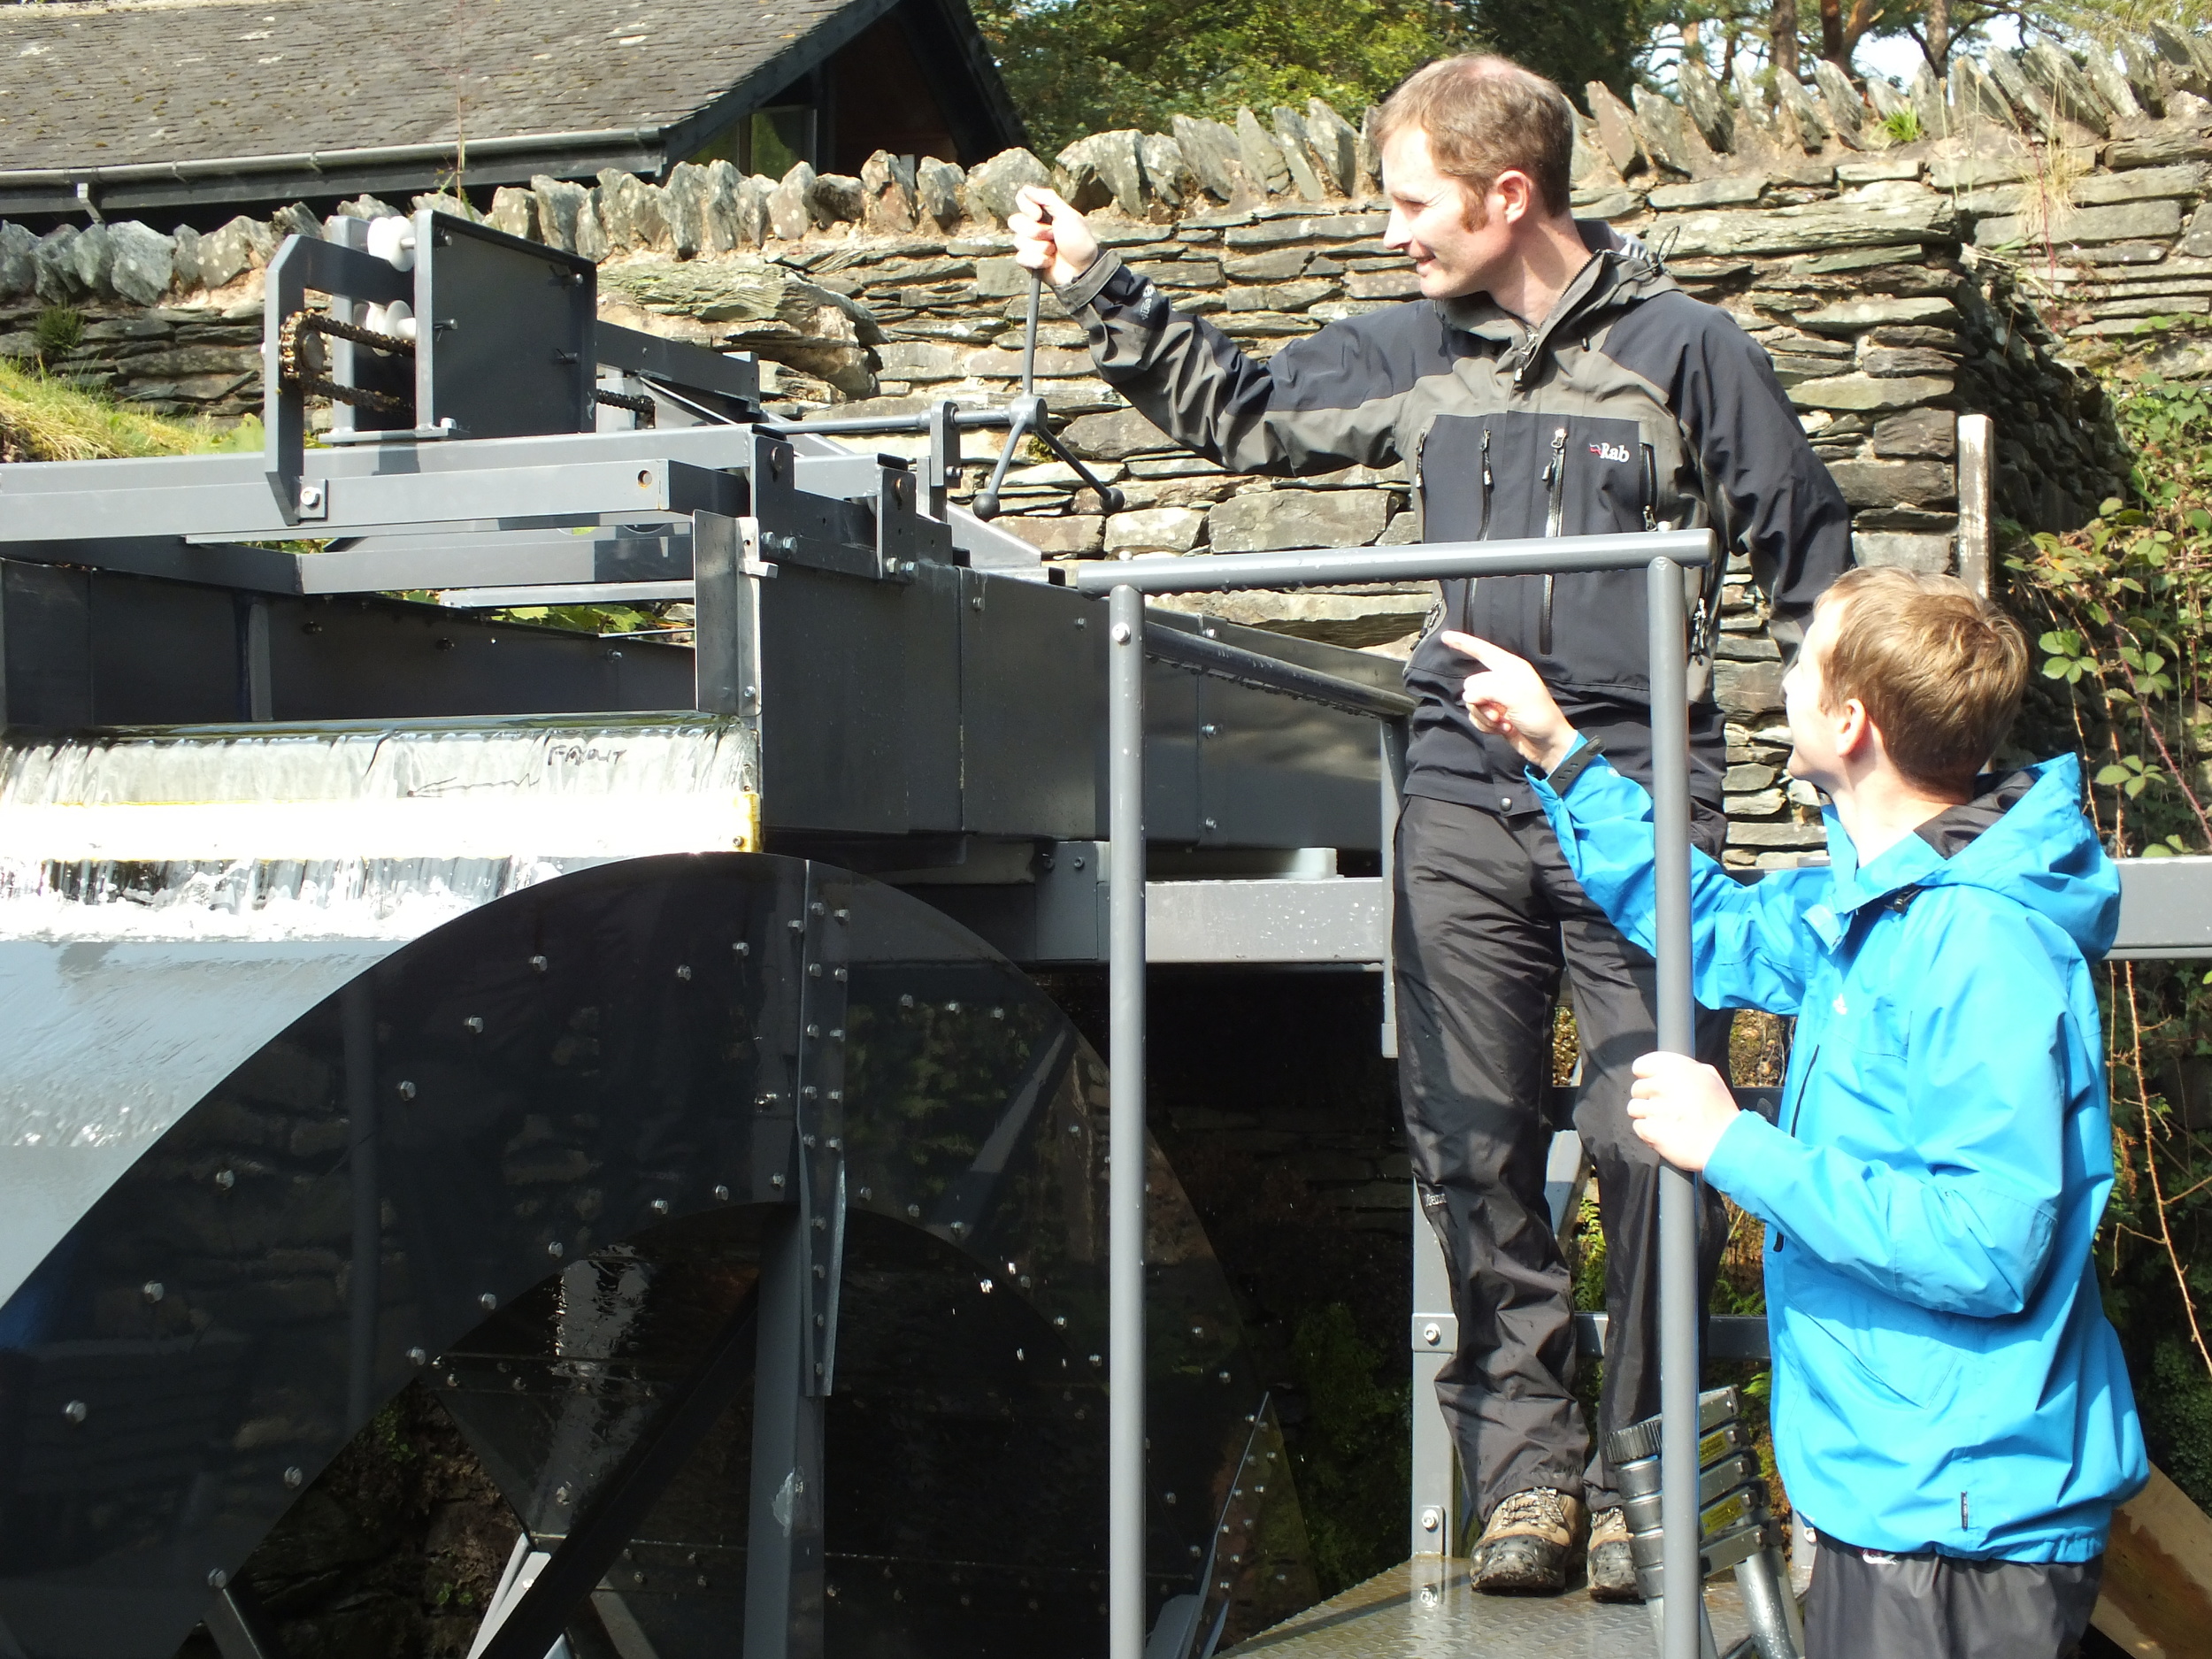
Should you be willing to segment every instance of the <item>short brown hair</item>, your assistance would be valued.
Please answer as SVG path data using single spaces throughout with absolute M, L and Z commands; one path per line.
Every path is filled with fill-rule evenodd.
M 1555 217 L 1570 209 L 1573 108 L 1555 84 L 1500 56 L 1470 54 L 1437 60 L 1417 71 L 1392 92 L 1380 108 L 1374 136 L 1378 149 L 1408 126 L 1424 133 L 1439 172 L 1461 182 L 1473 196 L 1475 221 L 1480 222 L 1482 200 L 1501 173 L 1517 169 L 1531 177 L 1546 213 Z
M 1821 669 L 1826 705 L 1832 710 L 1855 698 L 1862 703 L 1897 768 L 1910 782 L 1934 792 L 1963 795 L 2002 741 L 2019 708 L 2026 680 L 2029 653 L 2018 624 L 1955 577 L 1917 574 L 1896 568 L 1858 568 L 1846 572 L 1820 598 L 1819 608 L 1844 607 Z

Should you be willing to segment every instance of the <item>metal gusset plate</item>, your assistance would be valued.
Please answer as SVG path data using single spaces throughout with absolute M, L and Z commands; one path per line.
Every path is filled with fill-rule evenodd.
M 747 1619 L 760 1506 L 818 1542 L 787 1560 L 793 1609 L 774 1652 L 856 1651 L 888 1632 L 903 1655 L 1023 1655 L 1096 1647 L 1102 1628 L 1105 1073 L 1039 989 L 955 924 L 895 890 L 795 860 L 733 855 L 624 861 L 506 896 L 393 953 L 365 979 L 373 1034 L 349 1079 L 341 1001 L 326 988 L 173 1125 L 43 1256 L 0 1313 L 0 1632 L 27 1659 L 168 1659 L 222 1584 L 257 1585 L 257 1545 L 379 1403 L 418 1379 L 447 1402 L 539 1548 L 554 1553 L 591 1516 L 634 1509 L 599 1589 L 663 1659 L 726 1655 Z M 1153 1155 L 1153 1605 L 1191 1593 L 1262 1397 L 1241 1353 L 1228 1288 L 1171 1174 Z M 773 1350 L 764 1300 L 758 1353 L 797 1352 L 791 1393 L 808 1401 L 780 1445 L 758 1420 L 766 1375 L 709 1366 L 796 1222 L 804 1283 Z M 377 1187 L 361 1209 L 349 1101 L 372 1100 Z M 694 1402 L 684 1457 L 654 1456 L 682 1402 Z M 373 1273 L 351 1259 L 362 1215 L 380 1230 Z M 376 1317 L 355 1320 L 350 1288 L 375 1280 Z

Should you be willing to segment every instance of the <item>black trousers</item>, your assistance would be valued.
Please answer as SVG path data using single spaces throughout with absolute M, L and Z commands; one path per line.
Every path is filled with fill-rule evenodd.
M 1414 795 L 1404 801 L 1396 842 L 1394 943 L 1402 1102 L 1417 1192 L 1449 1263 L 1460 1343 L 1437 1383 L 1440 1403 L 1454 1432 L 1478 1523 L 1512 1493 L 1546 1486 L 1581 1496 L 1594 1509 L 1620 1502 L 1609 1467 L 1594 1448 L 1572 1392 L 1576 1363 L 1570 1277 L 1544 1202 L 1545 1166 L 1552 1127 L 1542 1112 L 1552 1062 L 1551 1013 L 1566 965 L 1584 1061 L 1575 1118 L 1598 1179 L 1609 1327 L 1600 1409 L 1601 1432 L 1658 1413 L 1658 1158 L 1633 1134 L 1625 1113 L 1633 1059 L 1655 1046 L 1655 967 L 1650 956 L 1619 935 L 1576 882 L 1541 815 L 1510 818 Z M 1701 1309 L 1709 1296 L 1726 1233 L 1719 1198 L 1701 1185 Z M 1728 1018 L 1700 1010 L 1698 1052 L 1725 1068 Z M 1717 853 L 1725 821 L 1701 809 L 1693 837 Z
M 2070 1564 L 1965 1560 L 1927 1554 L 1900 1555 L 1873 1554 L 1820 1535 L 1806 1613 L 1807 1659 L 2069 1659 L 2087 1631 L 2101 1588 L 2102 1558 Z

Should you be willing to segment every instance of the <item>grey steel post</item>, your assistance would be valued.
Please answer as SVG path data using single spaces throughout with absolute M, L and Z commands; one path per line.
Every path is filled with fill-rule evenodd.
M 1118 586 L 1110 594 L 1109 724 L 1110 1129 L 1110 1160 L 1109 1659 L 1142 1659 L 1147 1634 L 1145 1585 L 1145 1366 L 1143 1291 L 1146 1164 L 1144 1068 L 1146 978 L 1144 792 L 1144 634 L 1142 597 L 1134 587 Z
M 1661 1167 L 1660 1334 L 1663 1555 L 1663 1659 L 1700 1659 L 1702 1611 L 1699 1494 L 1697 1201 L 1694 1177 L 1663 1163 Z M 1694 1054 L 1689 902 L 1690 866 L 1686 614 L 1682 566 L 1662 556 L 1648 565 L 1650 709 L 1654 760 L 1655 882 L 1658 1048 L 1686 1056 Z
M 348 1118 L 348 1148 L 351 1195 L 351 1251 L 349 1290 L 348 1423 L 356 1428 L 366 1420 L 375 1406 L 376 1351 L 380 1298 L 381 1197 L 378 1156 L 379 1118 L 375 1083 L 375 1018 L 373 985 L 365 974 L 347 985 L 340 994 L 343 1087 Z
M 1380 1051 L 1384 1058 L 1398 1058 L 1394 970 L 1394 897 L 1395 833 L 1402 808 L 1409 729 L 1408 721 L 1386 719 L 1378 722 L 1379 749 L 1379 861 L 1384 912 Z

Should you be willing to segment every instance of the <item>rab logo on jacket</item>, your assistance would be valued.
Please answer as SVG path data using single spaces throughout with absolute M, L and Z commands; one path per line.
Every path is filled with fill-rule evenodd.
M 1602 442 L 1592 442 L 1587 446 L 1590 453 L 1608 461 L 1625 464 L 1630 458 L 1630 452 L 1626 446 Z

